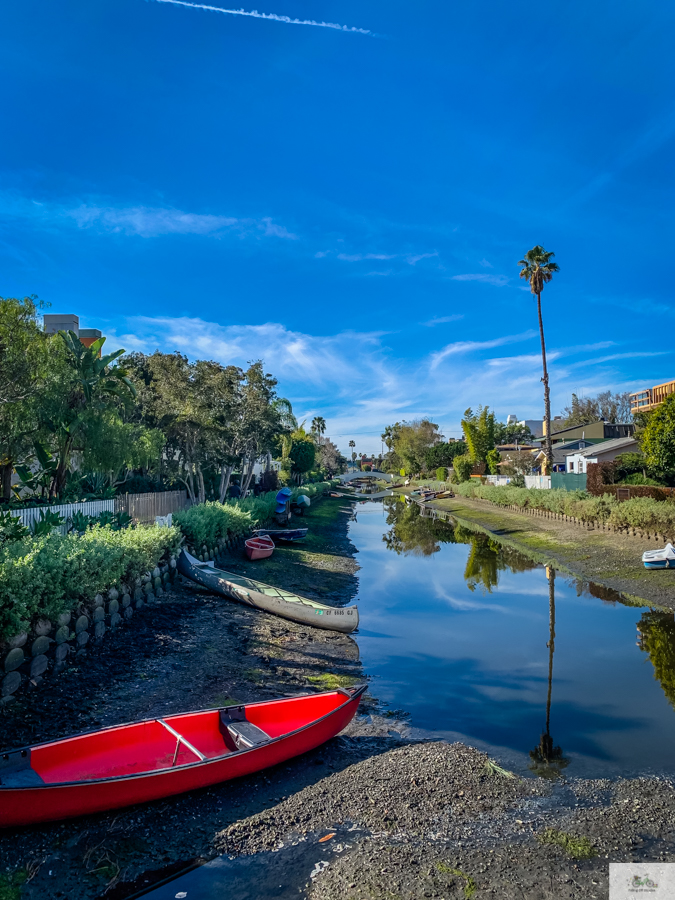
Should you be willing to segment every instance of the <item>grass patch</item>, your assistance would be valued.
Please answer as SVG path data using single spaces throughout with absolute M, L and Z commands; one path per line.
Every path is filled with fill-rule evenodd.
M 28 874 L 26 870 L 21 869 L 11 873 L 4 873 L 0 874 L 0 900 L 20 900 L 21 894 L 21 886 L 28 880 Z
M 552 828 L 548 828 L 542 834 L 538 835 L 538 840 L 544 844 L 552 844 L 561 847 L 568 856 L 575 859 L 588 859 L 597 856 L 597 851 L 591 843 L 589 839 L 585 837 L 577 837 L 565 832 Z
M 468 900 L 473 897 L 477 889 L 476 883 L 472 877 L 458 869 L 441 862 L 440 862 L 436 864 L 436 866 L 439 872 L 443 874 L 458 877 L 464 880 L 464 897 Z
M 515 774 L 501 767 L 491 760 L 489 759 L 485 762 L 484 770 L 485 774 L 492 777 L 497 776 L 503 777 L 508 779 L 512 779 L 516 777 Z
M 354 686 L 361 681 L 358 677 L 347 675 L 337 675 L 330 673 L 322 673 L 324 674 L 313 676 L 308 676 L 307 681 L 326 690 L 334 690 L 341 687 L 345 688 Z
M 253 682 L 257 684 L 261 684 L 264 680 L 264 675 L 262 669 L 250 668 L 245 670 L 244 670 L 243 674 L 246 679 Z

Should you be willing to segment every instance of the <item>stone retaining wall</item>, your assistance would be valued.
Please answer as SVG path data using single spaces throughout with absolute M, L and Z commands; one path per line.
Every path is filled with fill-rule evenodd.
M 39 619 L 30 631 L 15 636 L 0 647 L 0 705 L 11 703 L 18 692 L 37 688 L 46 678 L 56 676 L 74 662 L 82 660 L 104 640 L 107 633 L 131 622 L 135 610 L 163 595 L 165 588 L 175 580 L 177 573 L 175 556 L 130 585 L 122 584 L 111 588 L 105 595 L 98 594 L 89 601 L 84 601 L 72 612 L 64 612 L 54 621 L 44 618 Z

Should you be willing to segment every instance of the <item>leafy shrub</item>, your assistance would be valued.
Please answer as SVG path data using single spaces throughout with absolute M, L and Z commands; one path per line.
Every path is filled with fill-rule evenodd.
M 467 454 L 456 456 L 453 462 L 453 468 L 459 484 L 468 481 L 473 469 L 473 463 L 470 456 Z
M 28 535 L 29 531 L 23 524 L 20 518 L 12 516 L 8 510 L 0 510 L 0 546 L 5 543 L 16 541 Z
M 438 467 L 436 470 L 436 480 L 443 482 L 447 479 L 447 467 Z
M 72 610 L 82 599 L 89 599 L 123 581 L 130 585 L 144 573 L 153 569 L 164 555 L 177 549 L 180 543 L 179 530 L 145 526 L 119 531 L 97 525 L 80 536 L 73 533 L 64 536 L 57 533 L 30 538 L 26 537 L 0 547 L 0 639 L 7 638 L 27 628 L 36 617 L 45 616 L 52 619 L 67 610 Z
M 31 524 L 31 534 L 35 537 L 50 534 L 53 528 L 57 528 L 64 524 L 65 520 L 58 513 L 51 511 L 40 510 L 39 519 L 35 519 Z
M 636 497 L 620 503 L 612 494 L 592 496 L 582 491 L 544 490 L 502 486 L 482 485 L 468 482 L 457 486 L 457 492 L 462 496 L 487 500 L 501 507 L 516 506 L 520 508 L 540 509 L 571 516 L 588 523 L 605 523 L 622 528 L 632 528 L 664 534 L 675 534 L 675 502 L 668 500 L 659 500 L 649 497 Z
M 265 524 L 271 520 L 275 511 L 277 491 L 273 491 L 259 496 L 229 501 L 223 504 L 216 501 L 196 505 L 174 514 L 173 519 L 193 547 L 200 548 L 205 545 L 211 547 L 215 546 L 219 540 L 239 536 Z M 291 499 L 296 499 L 300 492 L 311 498 L 331 487 L 328 481 L 296 487 L 292 492 Z

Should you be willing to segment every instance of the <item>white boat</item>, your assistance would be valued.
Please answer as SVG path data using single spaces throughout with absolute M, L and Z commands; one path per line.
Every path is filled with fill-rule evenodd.
M 675 548 L 671 543 L 667 543 L 664 549 L 649 551 L 645 551 L 642 556 L 642 560 L 645 567 L 649 569 L 675 568 Z
M 339 608 L 325 605 L 280 588 L 217 568 L 211 560 L 203 563 L 183 549 L 178 559 L 177 567 L 180 574 L 216 593 L 241 603 L 305 625 L 349 634 L 358 627 L 359 615 L 357 606 Z

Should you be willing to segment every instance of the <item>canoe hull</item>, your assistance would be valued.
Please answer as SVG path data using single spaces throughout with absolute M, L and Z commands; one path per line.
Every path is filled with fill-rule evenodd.
M 261 537 L 252 538 L 245 541 L 245 551 L 248 558 L 253 561 L 260 559 L 269 558 L 273 553 L 275 546 L 271 538 L 267 536 L 259 536 Z
M 251 607 L 309 626 L 349 634 L 357 628 L 359 623 L 358 607 L 337 608 L 319 605 L 315 607 L 296 602 L 288 601 L 264 594 L 260 591 L 243 588 L 234 581 L 227 580 L 228 573 L 211 566 L 202 567 L 192 564 L 187 553 L 182 551 L 178 560 L 178 570 L 182 575 L 227 598 Z
M 214 785 L 271 767 L 314 749 L 335 736 L 348 725 L 356 713 L 364 686 L 352 692 L 342 691 L 346 701 L 336 709 L 311 724 L 261 746 L 234 752 L 218 758 L 137 775 L 86 782 L 15 788 L 0 788 L 0 828 L 14 827 L 58 820 L 107 811 L 147 802 Z M 127 725 L 102 730 L 112 733 Z M 266 704 L 247 704 L 247 710 Z
M 296 529 L 282 529 L 278 530 L 260 529 L 256 530 L 256 534 L 263 536 L 265 535 L 270 537 L 275 541 L 293 542 L 303 540 L 306 536 L 308 532 L 308 528 L 298 528 Z

